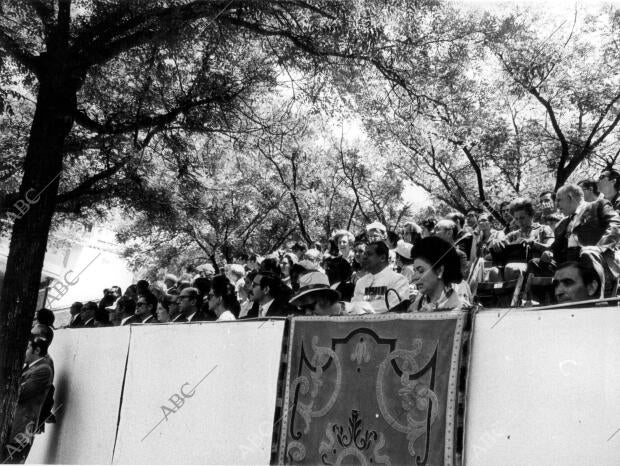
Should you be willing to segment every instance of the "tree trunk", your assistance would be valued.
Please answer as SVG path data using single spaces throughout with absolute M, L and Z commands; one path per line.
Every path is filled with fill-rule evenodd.
M 24 165 L 24 173 L 19 193 L 20 197 L 11 210 L 14 222 L 4 280 L 0 296 L 0 446 L 4 452 L 9 435 L 17 401 L 18 390 L 27 343 L 34 316 L 49 232 L 54 211 L 62 169 L 63 149 L 64 142 L 73 124 L 72 116 L 76 100 L 76 87 L 71 84 L 63 66 L 50 57 L 49 66 L 39 80 L 40 84 L 36 109 L 31 129 L 29 143 Z

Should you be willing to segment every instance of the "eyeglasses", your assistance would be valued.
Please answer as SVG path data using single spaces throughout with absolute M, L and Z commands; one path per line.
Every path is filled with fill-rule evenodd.
M 178 300 L 179 298 L 179 300 L 188 299 L 193 299 L 192 297 L 188 296 L 179 296 Z
M 137 307 L 143 306 L 149 304 L 145 302 L 139 302 L 137 303 L 136 304 Z

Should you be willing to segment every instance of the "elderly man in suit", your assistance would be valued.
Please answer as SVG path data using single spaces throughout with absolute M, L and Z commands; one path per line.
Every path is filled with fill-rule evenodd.
M 37 430 L 40 412 L 54 378 L 54 369 L 52 360 L 47 353 L 49 342 L 45 338 L 33 335 L 28 343 L 25 359 L 25 364 L 22 374 L 19 390 L 18 401 L 10 436 L 5 450 L 0 456 L 1 463 L 24 463 L 32 445 L 34 434 Z
M 593 202 L 585 202 L 582 188 L 575 184 L 568 184 L 557 190 L 556 201 L 560 210 L 566 217 L 557 226 L 555 230 L 555 239 L 549 250 L 544 252 L 538 265 L 538 270 L 535 266 L 532 271 L 537 275 L 553 275 L 557 263 L 569 261 L 585 261 L 590 263 L 599 276 L 601 284 L 601 297 L 608 296 L 611 291 L 613 283 L 620 273 L 619 265 L 615 258 L 616 249 L 620 238 L 620 217 L 608 200 L 604 199 L 598 199 Z
M 296 313 L 295 308 L 289 304 L 289 299 L 291 294 L 290 289 L 283 284 L 281 279 L 272 273 L 266 272 L 259 272 L 254 278 L 252 284 L 252 298 L 254 302 L 252 307 L 244 318 L 271 317 L 284 317 Z

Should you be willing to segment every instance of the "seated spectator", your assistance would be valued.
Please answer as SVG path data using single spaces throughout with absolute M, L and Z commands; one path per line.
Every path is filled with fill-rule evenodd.
M 93 327 L 108 327 L 112 326 L 112 322 L 110 321 L 109 312 L 107 309 L 101 309 L 99 308 L 95 311 Z
M 70 308 L 70 313 L 71 317 L 68 326 L 70 328 L 74 328 L 81 327 L 82 322 L 80 313 L 81 313 L 83 307 L 83 303 L 75 301 Z
M 459 258 L 462 276 L 465 277 L 468 275 L 469 263 L 467 253 L 462 249 L 458 248 L 458 244 L 456 243 L 458 235 L 458 227 L 456 223 L 450 220 L 440 220 L 437 224 L 434 232 L 435 236 L 441 238 L 455 247 L 455 251 Z M 473 236 L 469 233 L 469 237 L 473 240 Z
M 181 294 L 177 291 L 170 294 L 167 300 L 168 308 L 168 316 L 169 322 L 181 322 L 185 321 L 184 315 L 181 313 L 180 309 L 179 294 Z
M 583 198 L 583 192 L 579 186 L 569 183 L 558 190 L 557 198 L 559 209 L 568 217 L 559 224 L 557 229 L 558 237 L 552 247 L 549 259 L 558 262 L 581 260 L 590 262 L 598 274 L 605 297 L 612 293 L 612 286 L 620 271 L 619 266 L 615 260 L 615 253 L 620 237 L 620 216 L 606 199 L 601 199 L 587 204 Z
M 307 249 L 306 245 L 298 242 L 292 246 L 291 250 L 297 257 L 299 262 L 302 260 Z
M 170 321 L 169 313 L 167 307 L 161 302 L 159 302 L 157 308 L 156 314 L 156 318 L 159 323 L 166 323 Z M 165 303 L 169 306 L 170 299 L 173 295 L 167 295 Z M 174 296 L 175 301 L 178 295 Z
M 355 240 L 353 234 L 346 230 L 337 230 L 333 235 L 333 239 L 335 242 L 337 247 L 338 255 L 344 258 L 349 262 L 353 260 L 353 247 Z
M 261 263 L 259 269 L 260 272 L 263 272 L 276 275 L 281 277 L 282 271 L 279 262 L 279 260 L 273 257 L 266 257 Z
M 253 281 L 257 273 L 258 272 L 253 270 L 248 272 L 244 278 L 244 284 L 238 295 L 239 299 L 240 307 L 239 320 L 245 317 L 251 309 L 254 303 L 252 295 Z M 298 266 L 300 265 L 296 264 L 293 269 L 293 273 Z
M 253 305 L 244 318 L 269 317 L 283 317 L 294 313 L 294 309 L 292 309 L 288 302 L 290 297 L 290 289 L 283 285 L 279 276 L 265 272 L 259 272 L 254 278 L 252 284 L 252 293 Z
M 179 301 L 180 311 L 183 316 L 178 319 L 174 320 L 174 322 L 199 322 L 211 320 L 201 309 L 201 302 L 199 290 L 193 287 L 186 287 L 180 293 L 178 299 Z
M 402 233 L 403 240 L 408 243 L 413 245 L 415 248 L 415 244 L 422 238 L 422 234 L 423 228 L 420 226 L 413 222 L 405 222 Z
M 363 268 L 369 272 L 357 280 L 351 304 L 357 303 L 354 313 L 385 313 L 391 308 L 396 306 L 404 300 L 409 298 L 409 284 L 406 278 L 402 275 L 393 271 L 389 266 L 389 251 L 387 245 L 382 241 L 376 241 L 368 245 L 364 253 Z
M 291 279 L 290 275 L 291 269 L 298 261 L 297 256 L 292 253 L 287 253 L 282 256 L 280 263 L 281 275 L 283 283 L 287 286 L 291 287 Z
M 316 249 L 310 249 L 305 253 L 303 261 L 308 261 L 312 262 L 317 270 L 323 271 L 322 266 L 321 268 L 321 263 L 323 259 L 323 255 L 320 250 Z
M 352 264 L 352 272 L 353 270 L 351 280 L 354 285 L 360 277 L 364 276 L 367 272 L 363 266 L 363 258 L 367 244 L 362 241 L 356 241 L 353 251 L 354 253 L 354 258 Z
M 509 201 L 502 201 L 499 206 L 499 210 L 504 224 L 504 228 L 503 230 L 504 234 L 508 234 L 508 233 L 517 229 L 518 228 L 515 222 L 510 210 L 510 206 L 511 202 Z
M 374 242 L 383 241 L 387 241 L 387 231 L 386 226 L 379 222 L 374 222 L 367 225 L 366 228 L 366 236 L 369 243 Z
M 584 193 L 584 200 L 587 202 L 593 202 L 597 200 L 600 196 L 597 182 L 593 180 L 583 180 L 577 183 L 582 189 Z
M 595 299 L 600 295 L 600 289 L 601 285 L 597 274 L 592 266 L 584 262 L 576 262 L 573 261 L 560 264 L 555 273 L 553 279 L 555 294 L 558 303 L 573 302 Z
M 482 258 L 486 260 L 492 260 L 491 250 L 496 248 L 505 238 L 504 231 L 493 229 L 491 223 L 489 213 L 481 213 L 478 217 L 478 228 L 475 235 L 475 243 L 476 249 L 474 254 L 476 258 Z
M 507 234 L 503 244 L 513 247 L 504 252 L 503 260 L 506 262 L 504 273 L 504 280 L 514 280 L 518 278 L 519 274 L 524 273 L 527 269 L 527 263 L 530 259 L 539 258 L 543 252 L 554 242 L 554 233 L 548 226 L 535 223 L 533 223 L 534 209 L 530 200 L 522 198 L 518 198 L 510 204 L 510 211 L 519 229 L 511 232 Z
M 228 275 L 229 280 L 235 287 L 238 295 L 240 289 L 243 287 L 245 274 L 246 274 L 243 265 L 239 264 L 231 264 Z
M 215 315 L 209 312 L 207 297 L 211 289 L 212 277 L 196 277 L 193 281 L 191 286 L 197 289 L 199 294 L 198 299 L 198 307 L 200 311 L 199 316 L 207 320 L 215 320 Z M 184 287 L 184 289 L 188 287 Z
M 414 262 L 415 282 L 419 290 L 419 294 L 409 308 L 409 312 L 428 312 L 450 310 L 459 310 L 468 305 L 460 296 L 455 285 L 463 280 L 459 258 L 454 247 L 446 241 L 437 237 L 429 237 L 421 240 L 414 252 Z
M 136 317 L 136 321 L 131 323 L 142 323 L 140 324 L 155 323 L 156 321 L 156 313 L 158 301 L 154 294 L 148 293 L 143 295 L 139 295 L 136 304 L 136 308 L 135 313 Z
M 324 316 L 339 315 L 342 313 L 342 306 L 338 301 L 340 297 L 339 293 L 329 285 L 328 277 L 324 274 L 318 271 L 311 271 L 300 276 L 300 288 L 290 299 L 291 304 L 298 307 L 303 314 Z M 342 257 L 336 259 L 344 260 Z
M 467 210 L 465 216 L 465 224 L 464 229 L 468 232 L 473 234 L 477 230 L 478 224 L 478 217 L 482 214 L 482 210 L 478 208 L 472 207 Z
M 453 212 L 445 216 L 445 219 L 450 220 L 455 224 L 457 228 L 456 233 L 453 237 L 453 244 L 465 253 L 466 260 L 469 261 L 473 244 L 473 235 L 465 229 L 465 216 L 459 212 Z
M 395 255 L 396 259 L 395 263 L 398 268 L 397 271 L 403 275 L 408 281 L 410 285 L 413 281 L 414 274 L 413 269 L 413 264 L 412 253 L 413 245 L 404 241 L 400 241 L 395 250 Z
M 214 277 L 211 290 L 208 297 L 208 302 L 209 308 L 217 317 L 217 321 L 230 321 L 235 320 L 239 316 L 240 306 L 236 296 L 235 288 L 225 276 L 220 275 Z
M 541 207 L 540 212 L 540 216 L 541 222 L 545 217 L 556 213 L 556 194 L 552 191 L 543 191 L 539 196 L 539 202 Z
M 328 278 L 328 282 L 332 288 L 338 292 L 342 301 L 350 302 L 352 298 L 354 290 L 354 285 L 351 281 L 352 269 L 350 263 L 342 256 L 330 258 L 325 260 L 325 273 Z M 301 276 L 300 278 L 300 287 L 301 285 Z
M 177 284 L 179 280 L 175 275 L 171 274 L 166 274 L 164 279 L 165 291 L 166 293 L 170 293 L 172 290 L 176 290 L 177 288 Z
M 432 235 L 436 225 L 437 221 L 435 218 L 427 218 L 421 222 L 421 229 L 422 227 L 421 236 L 423 238 L 428 237 Z
M 125 291 L 123 295 L 125 297 L 134 301 L 135 302 L 137 298 L 137 285 L 135 284 L 131 284 Z
M 81 318 L 83 322 L 82 327 L 93 327 L 95 321 L 94 316 L 95 318 L 95 311 L 99 308 L 98 304 L 92 301 L 88 301 L 83 307 L 81 314 Z
M 5 463 L 24 463 L 28 455 L 32 445 L 34 434 L 40 421 L 39 416 L 53 382 L 54 376 L 54 365 L 48 354 L 49 343 L 45 338 L 38 336 L 32 336 L 28 343 L 25 358 L 25 367 L 21 376 L 18 399 L 13 421 L 5 450 L 0 453 L 0 462 Z
M 110 288 L 106 288 L 103 292 L 104 293 L 103 298 L 99 301 L 98 306 L 100 309 L 104 309 L 107 307 L 114 305 L 117 299 L 115 291 Z
M 119 300 L 116 305 L 116 309 L 112 320 L 115 325 L 123 326 L 128 324 L 135 320 L 136 301 L 126 296 L 125 296 Z
M 620 173 L 615 170 L 606 170 L 601 173 L 598 180 L 598 189 L 603 195 L 605 199 L 609 201 L 617 212 L 620 212 Z

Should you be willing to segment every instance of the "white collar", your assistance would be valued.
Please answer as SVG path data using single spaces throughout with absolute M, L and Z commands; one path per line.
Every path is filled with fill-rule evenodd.
M 32 367 L 40 361 L 44 359 L 46 357 L 44 356 L 42 357 L 41 357 L 32 362 L 33 363 L 28 364 L 28 368 L 30 368 Z
M 188 315 L 187 321 L 190 322 L 191 322 L 195 315 L 196 315 L 197 311 L 193 312 L 189 317 Z
M 148 315 L 143 321 L 142 319 L 142 324 L 145 324 L 146 323 L 154 317 L 152 315 Z
M 126 322 L 134 316 L 132 315 L 130 316 L 129 316 L 121 320 L 121 324 L 119 325 L 125 325 Z

